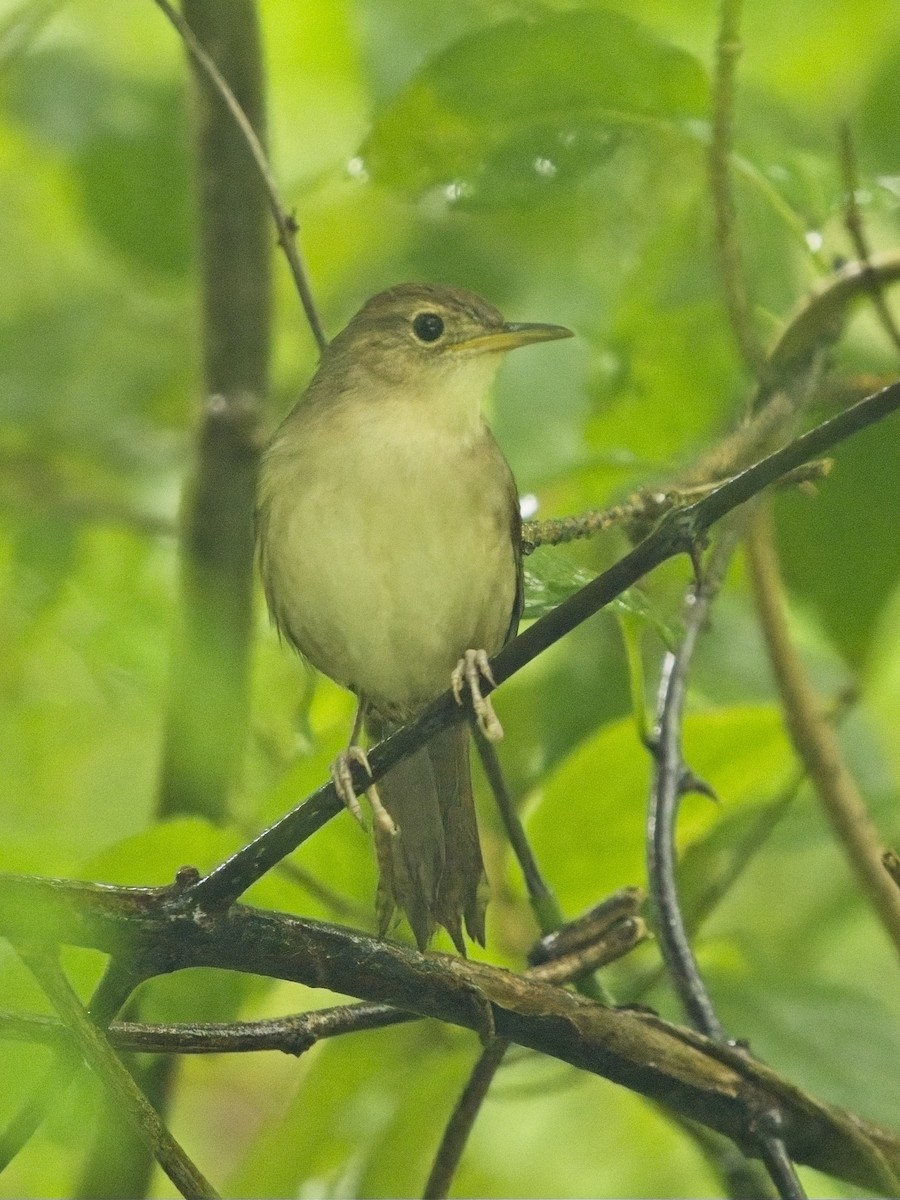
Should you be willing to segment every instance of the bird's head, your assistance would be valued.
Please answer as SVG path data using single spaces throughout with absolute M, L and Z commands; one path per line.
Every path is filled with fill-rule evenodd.
M 573 336 L 569 329 L 553 324 L 507 322 L 501 313 L 479 296 L 462 288 L 409 282 L 371 297 L 324 351 L 319 375 L 342 380 L 344 388 L 386 394 L 437 404 L 449 415 L 477 412 L 503 355 L 515 347 Z

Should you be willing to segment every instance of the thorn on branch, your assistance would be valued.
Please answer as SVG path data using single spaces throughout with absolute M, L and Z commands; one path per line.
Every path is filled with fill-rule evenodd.
M 714 788 L 706 781 L 700 777 L 691 769 L 683 764 L 677 786 L 679 796 L 683 797 L 689 794 L 693 794 L 705 796 L 717 805 L 721 806 L 721 800 Z

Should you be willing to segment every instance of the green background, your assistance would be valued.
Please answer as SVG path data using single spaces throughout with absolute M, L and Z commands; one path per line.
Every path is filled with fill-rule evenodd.
M 176 516 L 199 413 L 199 326 L 188 97 L 181 46 L 150 0 L 4 3 L 0 8 L 0 861 L 2 869 L 135 884 L 168 883 L 183 862 L 208 868 L 321 783 L 350 726 L 351 699 L 279 648 L 258 596 L 250 739 L 230 824 L 153 820 L 177 582 Z M 405 279 L 441 280 L 479 290 L 511 318 L 568 324 L 576 341 L 518 352 L 503 369 L 489 417 L 525 494 L 549 517 L 621 501 L 637 484 L 663 481 L 716 441 L 734 420 L 750 385 L 727 323 L 715 265 L 706 160 L 715 5 L 672 0 L 600 5 L 490 0 L 261 0 L 273 168 L 297 217 L 317 299 L 330 334 L 373 292 Z M 900 15 L 882 0 L 747 0 L 733 170 L 741 241 L 758 326 L 768 343 L 800 300 L 851 248 L 843 223 L 836 125 L 850 119 L 861 165 L 860 202 L 873 248 L 896 246 L 900 224 Z M 806 786 L 697 936 L 697 953 L 726 1027 L 775 1068 L 821 1098 L 897 1125 L 900 996 L 895 953 L 860 896 Z M 417 1195 L 444 1123 L 478 1050 L 476 1036 L 428 1023 L 353 1036 L 305 1055 L 195 1058 L 179 1067 L 172 1128 L 226 1194 L 305 1197 Z M 841 726 L 842 745 L 887 843 L 900 841 L 897 794 L 900 771 L 900 440 L 896 418 L 842 446 L 818 498 L 781 495 L 776 510 L 794 629 L 826 703 L 852 685 L 860 696 Z M 570 917 L 621 884 L 644 883 L 643 824 L 650 765 L 633 721 L 622 631 L 615 615 L 600 614 L 502 688 L 496 703 L 508 735 L 500 751 L 542 866 Z M 454 1186 L 458 1196 L 718 1195 L 719 1184 L 692 1143 L 654 1106 L 601 1080 L 522 1052 L 511 1055 L 485 1105 Z M 728 870 L 753 823 L 782 792 L 794 770 L 739 557 L 697 659 L 689 699 L 687 758 L 722 800 L 688 799 L 682 821 L 687 899 Z M 154 982 L 142 992 L 146 1019 L 244 1019 L 323 1005 L 332 998 L 291 985 L 195 973 Z M 2 1196 L 74 1195 L 91 1146 L 99 1089 L 84 1079 L 0 1180 Z M 518 969 L 536 930 L 486 789 L 477 781 L 492 894 L 487 959 Z M 295 860 L 352 904 L 351 923 L 371 928 L 375 870 L 368 839 L 345 813 L 302 848 Z M 270 427 L 293 402 L 315 365 L 315 348 L 279 260 Z M 677 561 L 645 583 L 653 620 L 636 622 L 651 690 L 668 625 L 676 625 L 689 565 Z M 870 312 L 861 309 L 831 358 L 835 375 L 896 372 L 896 357 Z M 622 554 L 624 539 L 609 533 L 588 546 L 544 553 L 533 569 L 558 592 Z M 610 974 L 610 987 L 679 1018 L 649 944 Z M 47 1052 L 0 1041 L 0 1119 L 12 1115 Z M 293 880 L 274 873 L 252 892 L 253 901 L 329 920 L 335 911 Z M 46 1007 L 7 946 L 0 947 L 0 1007 Z M 65 960 L 84 990 L 97 978 L 97 958 L 72 952 Z M 815 1195 L 855 1195 L 847 1186 L 803 1170 Z M 157 1175 L 153 1195 L 173 1194 Z

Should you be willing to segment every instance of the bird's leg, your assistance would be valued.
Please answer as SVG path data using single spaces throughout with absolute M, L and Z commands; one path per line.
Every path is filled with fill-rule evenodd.
M 489 659 L 485 650 L 467 649 L 451 674 L 451 689 L 458 704 L 462 705 L 464 688 L 468 690 L 479 729 L 486 739 L 495 743 L 503 738 L 503 729 L 494 711 L 490 698 L 483 695 L 481 689 L 481 679 L 487 681 L 492 687 L 496 685 L 490 667 Z
M 358 822 L 363 825 L 362 812 L 352 779 L 352 762 L 359 762 L 371 776 L 371 768 L 365 751 L 358 743 L 365 715 L 365 701 L 359 698 L 348 745 L 332 764 L 331 774 L 338 796 Z M 376 826 L 391 836 L 397 835 L 397 827 L 382 803 L 376 786 L 373 782 L 365 791 Z

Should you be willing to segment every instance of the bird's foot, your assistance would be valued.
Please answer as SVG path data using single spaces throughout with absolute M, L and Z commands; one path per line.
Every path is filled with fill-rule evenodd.
M 352 762 L 360 763 L 371 776 L 371 769 L 366 752 L 358 745 L 352 744 L 340 754 L 331 766 L 331 775 L 339 798 L 360 824 L 364 824 L 361 807 L 353 784 L 352 771 Z M 373 782 L 365 791 L 372 813 L 373 821 L 378 828 L 391 836 L 396 836 L 397 827 L 381 800 L 376 786 Z
M 489 697 L 482 694 L 481 685 L 482 679 L 488 682 L 492 687 L 496 686 L 491 670 L 489 660 L 485 650 L 468 649 L 451 674 L 451 689 L 458 704 L 462 705 L 464 688 L 468 690 L 479 729 L 486 739 L 495 743 L 503 738 L 503 729 L 495 713 Z

